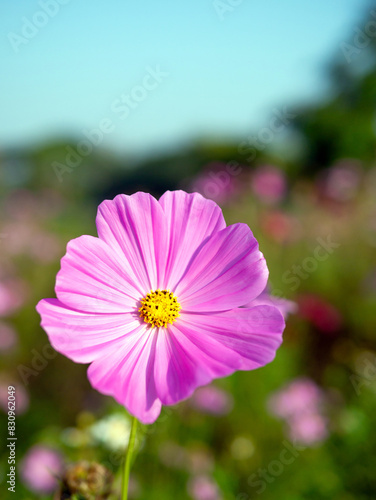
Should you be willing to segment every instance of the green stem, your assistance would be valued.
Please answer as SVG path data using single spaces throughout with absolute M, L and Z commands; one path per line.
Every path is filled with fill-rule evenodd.
M 129 441 L 125 459 L 123 473 L 122 493 L 121 500 L 127 500 L 128 496 L 129 475 L 130 473 L 131 462 L 135 441 L 138 421 L 137 421 L 136 417 L 133 417 Z

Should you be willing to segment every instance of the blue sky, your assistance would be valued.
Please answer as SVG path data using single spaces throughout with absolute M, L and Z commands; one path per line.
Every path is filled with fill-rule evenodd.
M 0 59 L 2 63 L 0 106 L 3 118 L 0 125 L 0 147 L 31 144 L 60 137 L 83 138 L 83 129 L 97 128 L 106 119 L 112 124 L 103 135 L 103 146 L 136 153 L 168 148 L 201 136 L 209 137 L 242 136 L 254 127 L 262 126 L 273 108 L 318 98 L 325 90 L 324 66 L 336 53 L 341 57 L 340 44 L 346 40 L 355 26 L 362 27 L 362 18 L 369 4 L 368 0 L 192 0 L 188 1 L 162 0 L 157 2 L 109 0 L 105 2 L 97 0 L 21 0 L 14 2 L 0 0 Z M 55 15 L 41 14 L 41 4 L 51 2 L 51 8 L 59 2 Z M 41 23 L 28 40 L 24 35 L 26 22 Z M 146 78 L 147 73 L 159 67 L 163 74 L 158 81 Z M 229 6 L 220 19 L 219 10 L 225 5 Z

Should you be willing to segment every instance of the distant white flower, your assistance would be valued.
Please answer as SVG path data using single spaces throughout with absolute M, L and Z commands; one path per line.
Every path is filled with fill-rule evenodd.
M 89 431 L 90 433 L 96 441 L 102 444 L 107 448 L 114 451 L 126 448 L 129 440 L 131 426 L 128 418 L 120 413 L 115 413 L 98 421 L 90 427 Z

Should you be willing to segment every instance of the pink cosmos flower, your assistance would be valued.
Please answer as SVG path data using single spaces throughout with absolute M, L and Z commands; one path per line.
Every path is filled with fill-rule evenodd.
M 288 432 L 290 438 L 308 446 L 314 445 L 323 441 L 327 438 L 329 433 L 325 413 L 325 408 L 327 401 L 325 392 L 312 380 L 306 377 L 302 377 L 294 380 L 277 392 L 272 395 L 268 401 L 269 409 L 273 414 L 284 419 L 287 424 Z
M 298 307 L 297 303 L 281 297 L 275 296 L 270 294 L 268 286 L 251 304 L 254 306 L 259 305 L 272 305 L 278 308 L 281 313 L 286 320 L 289 314 L 293 314 L 298 311 Z
M 208 476 L 200 475 L 192 478 L 188 483 L 187 487 L 189 495 L 195 500 L 221 500 L 222 496 L 220 491 L 216 483 Z
M 301 317 L 309 321 L 321 332 L 329 335 L 338 333 L 343 323 L 342 315 L 338 309 L 320 296 L 313 294 L 302 294 L 298 299 L 299 309 L 299 313 Z
M 232 410 L 233 404 L 233 400 L 232 396 L 225 391 L 219 388 L 212 386 L 208 386 L 197 389 L 192 398 L 192 405 L 197 409 L 203 412 L 219 416 L 228 414 Z
M 10 278 L 1 282 L 0 283 L 0 317 L 3 317 L 11 315 L 20 308 L 23 304 L 26 295 L 24 283 L 19 280 L 15 278 Z
M 209 164 L 204 172 L 195 178 L 191 186 L 192 190 L 201 194 L 205 197 L 211 199 L 217 203 L 226 203 L 239 193 L 241 185 L 237 176 L 242 167 L 230 168 L 229 169 L 225 163 L 217 162 Z
M 272 165 L 262 165 L 257 168 L 253 174 L 251 182 L 254 194 L 263 202 L 267 204 L 272 204 L 280 202 L 285 196 L 287 188 L 286 178 L 284 172 L 280 169 Z
M 289 422 L 289 435 L 292 440 L 310 446 L 320 443 L 326 439 L 329 434 L 325 417 L 319 413 L 306 413 L 298 416 Z
M 99 206 L 97 220 L 98 238 L 83 235 L 69 243 L 57 277 L 56 288 L 57 299 L 44 299 L 37 305 L 45 329 L 54 348 L 76 362 L 89 363 L 88 378 L 95 389 L 113 397 L 144 423 L 155 422 L 163 405 L 172 405 L 190 396 L 197 387 L 206 385 L 216 378 L 226 376 L 237 370 L 251 370 L 264 365 L 274 359 L 276 350 L 281 343 L 284 319 L 276 307 L 268 305 L 242 308 L 265 289 L 268 276 L 265 260 L 249 227 L 242 223 L 227 227 L 220 209 L 214 202 L 199 195 L 177 191 L 166 193 L 158 200 L 146 193 L 139 192 L 131 196 L 119 195 L 112 201 L 106 200 Z
M 296 217 L 280 210 L 274 209 L 260 215 L 260 227 L 264 233 L 278 244 L 291 243 L 295 242 L 300 239 L 301 233 L 301 227 Z
M 296 417 L 306 413 L 318 413 L 323 405 L 325 399 L 322 389 L 312 380 L 306 377 L 301 377 L 294 380 L 284 387 L 269 397 L 269 410 L 275 415 L 287 419 Z
M 58 477 L 63 473 L 63 463 L 61 455 L 56 451 L 48 447 L 40 445 L 35 445 L 28 451 L 21 464 L 21 477 L 26 486 L 32 491 L 41 494 L 47 494 L 51 493 L 57 488 L 58 482 Z
M 361 163 L 357 160 L 353 159 L 342 159 L 320 174 L 318 180 L 318 186 L 320 193 L 329 198 L 339 202 L 345 202 L 354 198 L 358 191 L 361 183 L 362 169 Z

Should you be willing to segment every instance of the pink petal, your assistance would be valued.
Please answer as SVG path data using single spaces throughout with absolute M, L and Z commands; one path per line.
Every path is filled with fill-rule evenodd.
M 161 402 L 157 397 L 153 375 L 156 339 L 159 331 L 143 325 L 136 331 L 131 343 L 118 342 L 117 348 L 110 351 L 103 357 L 94 361 L 88 369 L 88 377 L 93 387 L 105 394 L 113 396 L 118 402 L 126 407 L 128 411 L 145 424 L 153 423 L 159 415 L 161 408 Z
M 142 297 L 150 291 L 162 287 L 165 280 L 166 261 L 168 253 L 168 240 L 166 219 L 162 208 L 156 199 L 146 193 L 139 192 L 131 196 L 123 195 L 118 195 L 112 201 L 106 200 L 99 207 L 96 221 L 99 238 L 106 242 L 112 249 L 127 259 L 135 277 L 142 289 Z
M 166 281 L 163 285 L 164 288 L 174 288 L 182 274 L 182 272 L 188 265 L 198 247 L 210 236 L 215 232 L 225 228 L 226 224 L 220 207 L 212 201 L 206 199 L 198 193 L 193 193 L 189 194 L 182 191 L 167 191 L 159 200 L 166 216 L 168 227 L 168 231 L 169 253 L 166 265 Z
M 268 363 L 274 359 L 276 351 L 282 342 L 282 335 L 285 325 L 283 317 L 279 310 L 272 306 L 263 305 L 250 308 L 240 308 L 229 311 L 211 314 L 182 313 L 179 319 L 179 327 L 187 337 L 204 351 L 208 352 L 213 358 L 221 360 L 233 368 L 243 370 L 255 369 Z
M 267 289 L 258 296 L 258 297 L 245 306 L 248 307 L 253 307 L 259 305 L 272 305 L 278 308 L 284 317 L 287 320 L 288 315 L 296 313 L 298 309 L 298 305 L 294 302 L 280 297 L 274 296 L 269 293 L 268 289 Z
M 183 313 L 179 319 L 163 334 L 159 334 L 157 339 L 155 361 L 155 383 L 158 396 L 162 403 L 167 405 L 176 403 L 190 396 L 196 388 L 207 384 L 215 378 L 226 376 L 237 370 L 251 370 L 264 365 L 274 359 L 276 350 L 281 343 L 284 324 L 282 316 L 276 308 L 267 306 L 262 306 L 252 309 L 237 309 L 217 314 L 191 314 Z
M 155 366 L 155 382 L 158 396 L 163 404 L 173 404 L 190 396 L 198 386 L 205 385 L 211 380 L 206 364 L 195 357 L 195 351 L 190 351 L 185 349 L 178 340 L 179 332 L 175 327 L 171 327 L 165 332 L 161 332 L 157 339 Z
M 68 308 L 57 299 L 44 299 L 39 302 L 36 308 L 42 319 L 41 325 L 45 330 L 54 349 L 76 362 L 83 363 L 88 363 L 105 355 L 108 349 L 116 350 L 118 338 L 124 345 L 128 345 L 133 340 L 139 327 L 141 321 L 139 317 L 130 313 L 116 314 L 103 314 L 85 313 Z
M 69 242 L 66 253 L 61 262 L 61 269 L 57 275 L 55 291 L 59 300 L 69 307 L 86 312 L 109 313 L 109 312 L 122 313 L 135 310 L 142 294 L 137 285 L 137 280 L 133 277 L 127 261 L 115 252 L 100 239 L 89 236 L 82 236 Z
M 242 305 L 259 295 L 265 287 L 268 277 L 268 271 L 264 257 L 258 248 L 257 242 L 248 226 L 244 224 L 234 224 L 212 235 L 198 250 L 178 284 L 174 292 L 182 306 L 182 311 L 203 312 L 209 312 L 232 309 Z

